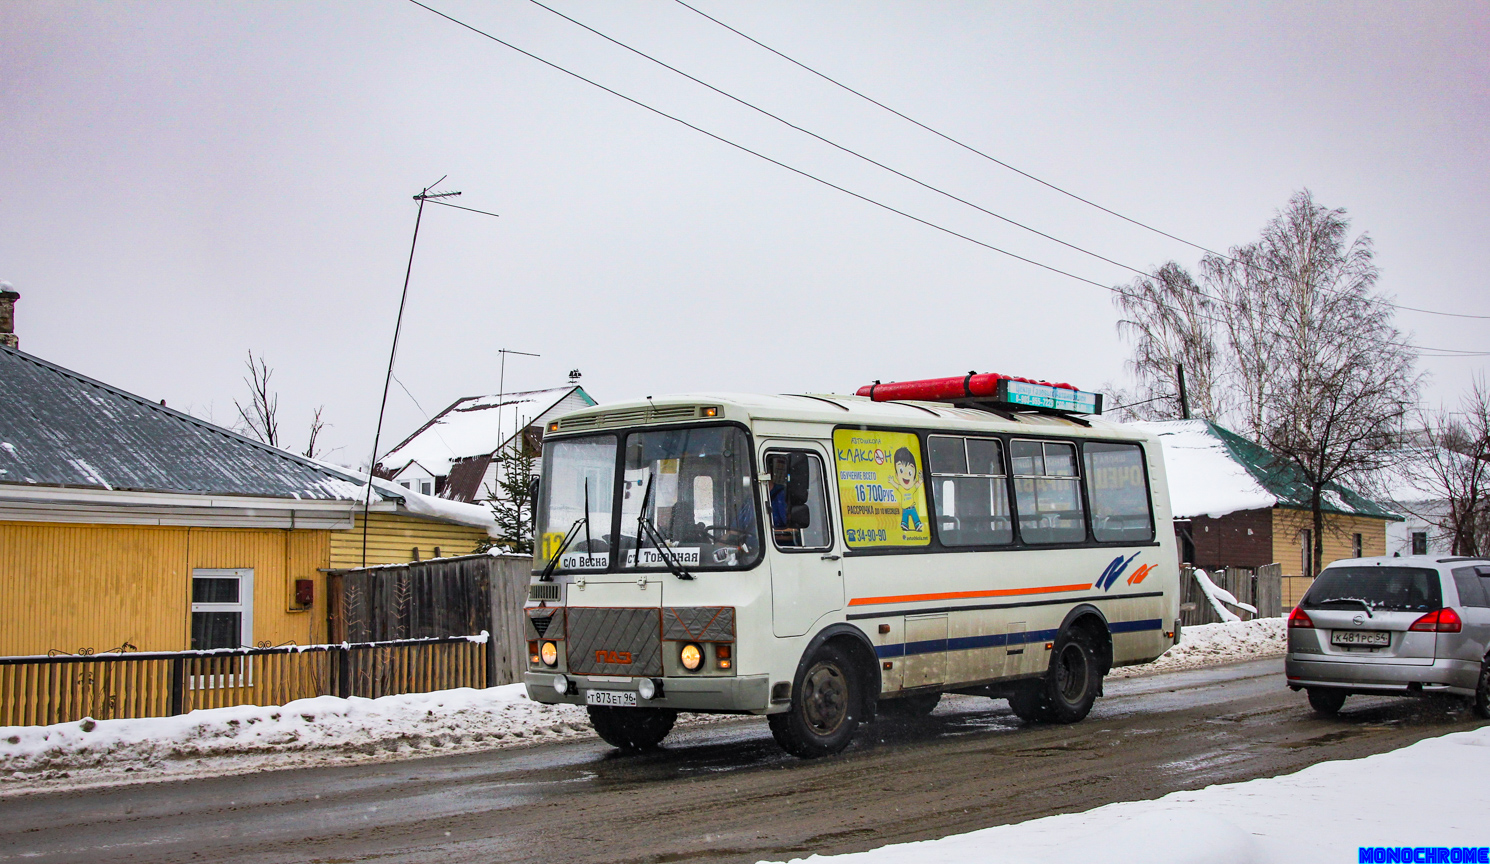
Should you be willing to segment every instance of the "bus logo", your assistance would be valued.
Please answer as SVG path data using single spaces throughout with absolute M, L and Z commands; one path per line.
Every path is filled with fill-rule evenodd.
M 632 654 L 629 652 L 624 652 L 610 651 L 601 649 L 595 651 L 595 661 L 597 664 L 630 665 L 632 662 Z

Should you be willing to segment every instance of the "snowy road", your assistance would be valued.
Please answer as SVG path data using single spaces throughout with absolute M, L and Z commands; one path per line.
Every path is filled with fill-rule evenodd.
M 1107 695 L 1087 722 L 1069 727 L 1022 727 L 1001 701 L 951 696 L 923 725 L 874 724 L 843 757 L 805 763 L 785 756 L 775 747 L 761 719 L 681 729 L 657 755 L 624 757 L 593 741 L 564 742 L 501 751 L 340 768 L 323 768 L 11 798 L 0 804 L 0 860 L 55 861 L 441 862 L 490 861 L 572 862 L 752 861 L 861 850 L 1203 786 L 1294 771 L 1321 760 L 1359 757 L 1481 724 L 1454 702 L 1353 698 L 1338 721 L 1314 718 L 1302 697 L 1283 688 L 1280 659 L 1108 682 Z

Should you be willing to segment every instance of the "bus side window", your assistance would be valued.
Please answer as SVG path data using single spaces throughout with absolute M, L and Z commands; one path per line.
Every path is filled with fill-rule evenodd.
M 1087 443 L 1084 447 L 1087 489 L 1092 515 L 1093 538 L 1100 542 L 1145 542 L 1153 538 L 1153 532 L 1143 454 L 1140 446 L 1131 444 Z
M 826 549 L 832 544 L 829 530 L 823 469 L 821 459 L 816 454 L 794 451 L 790 453 L 774 452 L 767 455 L 766 464 L 770 477 L 769 500 L 772 535 L 779 549 Z M 805 471 L 805 489 L 801 478 L 792 471 L 794 466 L 800 471 Z M 804 496 L 806 501 L 793 500 Z
M 1016 503 L 1019 515 L 1020 534 L 1025 543 L 1040 544 L 1080 542 L 1086 539 L 1085 515 L 1080 493 L 1074 444 L 1062 442 L 1015 440 L 1009 444 L 1014 468 Z
M 934 435 L 927 438 L 935 500 L 938 538 L 945 546 L 1007 545 L 1013 538 L 1001 442 L 996 439 L 966 438 Z

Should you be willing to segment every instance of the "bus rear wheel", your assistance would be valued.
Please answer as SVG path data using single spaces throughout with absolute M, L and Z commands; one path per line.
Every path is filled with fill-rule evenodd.
M 1058 636 L 1054 646 L 1050 666 L 1044 678 L 1011 693 L 1008 698 L 1013 712 L 1026 722 L 1074 723 L 1086 718 L 1101 687 L 1102 667 L 1094 641 L 1085 630 L 1068 629 Z
M 878 712 L 890 718 L 906 720 L 913 720 L 927 717 L 935 710 L 941 698 L 942 693 L 932 693 L 884 700 L 879 703 Z
M 769 715 L 768 721 L 773 737 L 785 751 L 801 758 L 815 758 L 840 752 L 847 747 L 859 724 L 859 706 L 863 699 L 854 668 L 844 652 L 830 644 L 819 648 L 812 657 L 796 684 L 790 709 L 784 713 Z
M 676 719 L 677 711 L 659 708 L 625 708 L 589 706 L 588 711 L 592 727 L 603 740 L 615 747 L 630 751 L 644 751 L 656 748 L 672 729 Z

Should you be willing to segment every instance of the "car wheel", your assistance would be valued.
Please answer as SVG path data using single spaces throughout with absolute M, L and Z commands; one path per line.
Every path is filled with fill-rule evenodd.
M 939 703 L 942 693 L 918 695 L 881 701 L 878 707 L 879 713 L 891 718 L 907 720 L 921 719 L 930 715 Z
M 653 749 L 669 734 L 676 720 L 677 712 L 669 709 L 655 708 L 625 708 L 589 706 L 588 711 L 592 727 L 603 740 L 615 747 L 630 751 L 641 751 Z
M 862 693 L 852 665 L 844 653 L 832 645 L 823 645 L 812 657 L 796 684 L 789 711 L 768 716 L 768 721 L 773 737 L 785 751 L 801 758 L 814 758 L 838 753 L 846 748 L 858 726 Z
M 1307 694 L 1309 703 L 1313 710 L 1322 715 L 1334 716 L 1340 711 L 1348 695 L 1345 691 L 1325 688 L 1307 688 Z
M 1490 718 L 1490 662 L 1482 661 L 1482 665 L 1475 694 L 1472 701 L 1472 709 L 1476 715 L 1482 718 Z

